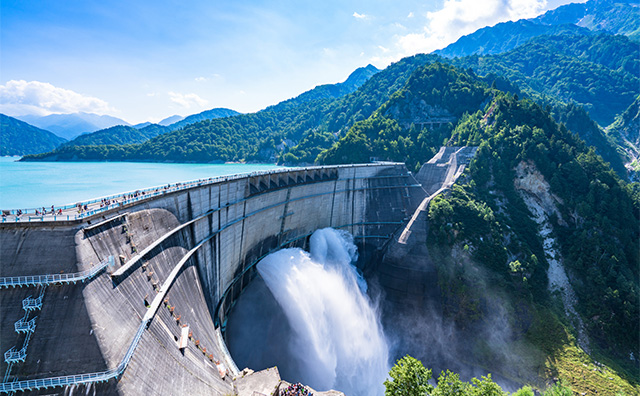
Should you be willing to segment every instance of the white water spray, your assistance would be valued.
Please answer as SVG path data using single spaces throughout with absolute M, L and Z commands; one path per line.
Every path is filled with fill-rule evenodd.
M 329 228 L 318 230 L 310 237 L 310 254 L 300 249 L 284 249 L 267 256 L 257 266 L 258 271 L 284 312 L 295 334 L 289 344 L 291 354 L 298 362 L 303 377 L 299 380 L 319 390 L 337 389 L 349 395 L 382 395 L 384 391 L 383 383 L 390 368 L 388 347 L 376 309 L 366 294 L 366 283 L 351 264 L 357 257 L 357 251 L 350 234 Z

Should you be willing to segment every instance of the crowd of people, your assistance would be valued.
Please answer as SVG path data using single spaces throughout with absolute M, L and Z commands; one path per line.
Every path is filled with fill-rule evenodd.
M 51 215 L 62 215 L 62 209 L 60 208 L 56 210 L 53 204 L 49 212 L 44 206 L 40 211 L 39 209 L 35 209 L 35 215 L 38 216 L 43 216 L 48 214 Z M 16 212 L 17 217 L 18 215 L 19 217 L 22 213 L 21 209 Z
M 214 178 L 209 178 L 187 183 L 175 183 L 174 185 L 168 184 L 165 186 L 156 188 L 147 192 L 138 190 L 132 193 L 127 193 L 120 196 L 120 201 L 117 197 L 111 198 L 102 198 L 100 204 L 100 208 L 104 208 L 114 204 L 123 204 L 130 200 L 137 198 L 143 198 L 154 193 L 165 193 L 172 188 L 180 189 L 181 187 L 198 186 L 214 180 Z M 63 213 L 61 208 L 56 210 L 53 205 L 52 205 L 50 210 L 44 207 L 35 209 L 34 212 L 35 216 L 56 215 L 62 215 Z M 89 211 L 89 204 L 77 203 L 76 205 L 77 213 L 81 214 Z M 28 214 L 30 210 L 24 211 L 18 208 L 15 212 L 16 217 L 20 218 L 24 214 Z M 12 214 L 10 210 L 2 210 L 1 212 L 2 218 L 6 218 Z
M 280 391 L 280 396 L 313 396 L 313 393 L 312 393 L 303 385 L 299 383 L 295 383 L 297 384 L 293 384 L 289 385 L 286 389 Z

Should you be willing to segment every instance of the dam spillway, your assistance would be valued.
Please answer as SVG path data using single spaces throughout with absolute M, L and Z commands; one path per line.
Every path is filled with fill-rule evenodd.
M 224 342 L 227 314 L 256 273 L 255 264 L 264 256 L 283 247 L 304 247 L 315 229 L 331 227 L 351 232 L 362 255 L 378 252 L 412 215 L 426 193 L 402 163 L 381 163 L 363 165 L 333 166 L 267 172 L 204 182 L 111 207 L 79 219 L 32 222 L 8 222 L 0 224 L 0 278 L 19 280 L 0 289 L 2 316 L 0 339 L 4 355 L 0 368 L 4 377 L 1 391 L 22 390 L 47 393 L 46 388 L 64 386 L 65 392 L 86 387 L 103 394 L 234 394 L 233 378 L 238 372 Z M 38 310 L 25 310 L 25 302 L 41 298 Z M 35 324 L 30 331 L 18 331 L 27 322 Z M 217 364 L 229 372 L 221 377 Z M 87 274 L 79 278 L 73 274 Z

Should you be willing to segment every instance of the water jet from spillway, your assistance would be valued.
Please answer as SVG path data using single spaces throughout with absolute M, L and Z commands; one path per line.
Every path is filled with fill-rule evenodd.
M 322 229 L 315 231 L 310 240 L 310 253 L 297 249 L 284 249 L 267 256 L 257 266 L 258 271 L 285 314 L 292 331 L 288 347 L 291 358 L 295 359 L 302 378 L 297 379 L 319 390 L 336 389 L 351 395 L 381 395 L 384 391 L 383 383 L 389 369 L 389 352 L 376 307 L 366 294 L 366 283 L 351 263 L 357 258 L 357 250 L 349 233 L 332 229 Z

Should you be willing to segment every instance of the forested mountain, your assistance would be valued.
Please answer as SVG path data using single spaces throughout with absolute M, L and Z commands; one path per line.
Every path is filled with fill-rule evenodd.
M 488 86 L 474 76 L 448 65 L 434 63 L 418 68 L 408 80 L 404 88 L 398 91 L 369 118 L 358 122 L 338 141 L 329 149 L 321 153 L 318 157 L 319 162 L 327 164 L 336 164 L 369 162 L 373 158 L 407 163 L 410 169 L 415 169 L 436 151 L 450 136 L 452 127 L 463 114 L 478 111 L 483 103 L 490 99 L 491 92 Z
M 234 116 L 241 113 L 228 109 L 220 108 L 216 108 L 186 117 L 187 118 L 178 117 L 179 120 L 167 126 L 156 124 L 146 123 L 133 126 L 123 125 L 118 125 L 96 131 L 92 133 L 85 133 L 66 143 L 64 147 L 73 146 L 89 146 L 112 145 L 125 145 L 142 143 L 161 134 L 180 129 L 184 126 L 205 120 L 219 118 Z
M 551 109 L 551 113 L 557 121 L 562 123 L 572 132 L 576 133 L 589 146 L 593 146 L 598 154 L 607 162 L 609 163 L 614 171 L 624 179 L 636 177 L 626 169 L 623 157 L 618 151 L 618 145 L 610 140 L 600 126 L 590 118 L 585 109 L 573 103 L 566 105 L 556 105 Z
M 0 114 L 0 156 L 19 156 L 27 154 L 36 154 L 51 151 L 67 140 L 50 132 L 36 127 L 4 114 Z
M 101 145 L 116 145 L 137 143 L 141 143 L 161 134 L 169 131 L 169 128 L 155 124 L 151 124 L 139 129 L 129 126 L 120 125 L 105 129 L 93 133 L 80 135 L 63 146 L 78 146 Z
M 640 85 L 640 58 L 637 45 L 624 36 L 612 36 L 605 33 L 591 36 L 562 35 L 556 36 L 540 36 L 515 49 L 502 54 L 461 58 L 452 61 L 456 66 L 473 69 L 476 73 L 482 75 L 493 73 L 507 78 L 537 100 L 572 102 L 584 107 L 595 121 L 604 126 L 611 124 L 617 115 L 626 109 L 634 100 Z
M 575 360 L 580 352 L 569 352 L 573 337 L 583 338 L 583 347 L 615 364 L 636 388 L 627 388 L 628 395 L 637 392 L 637 362 L 633 358 L 639 351 L 638 339 L 640 246 L 640 201 L 637 188 L 621 181 L 600 158 L 577 137 L 553 119 L 548 112 L 532 102 L 498 94 L 491 104 L 460 122 L 453 131 L 451 143 L 462 145 L 481 141 L 479 150 L 470 166 L 468 176 L 451 193 L 434 199 L 429 210 L 431 251 L 442 253 L 436 257 L 453 266 L 453 257 L 461 253 L 483 267 L 515 304 L 519 304 L 517 318 L 536 318 L 531 322 L 515 322 L 525 333 L 525 338 L 553 357 L 554 371 L 572 379 L 574 393 L 607 389 L 613 395 L 616 387 L 594 373 L 583 372 L 575 378 L 570 374 L 584 367 Z M 449 312 L 472 322 L 486 316 L 487 296 L 474 287 L 474 268 L 470 266 L 447 274 L 442 285 L 450 305 Z M 577 297 L 575 309 L 583 319 L 582 323 L 566 317 L 563 326 L 551 323 L 565 316 L 558 298 L 549 288 L 551 261 L 563 263 L 573 289 Z M 550 225 L 555 237 L 547 236 L 542 244 L 538 218 Z M 553 253 L 548 243 L 558 244 L 559 254 Z M 479 307 L 467 317 L 463 310 Z M 574 336 L 567 338 L 567 328 Z M 586 337 L 579 336 L 583 328 Z
M 80 112 L 69 114 L 52 114 L 45 116 L 27 115 L 16 117 L 21 120 L 37 127 L 50 131 L 59 136 L 69 140 L 84 133 L 88 133 L 118 125 L 130 125 L 126 122 L 118 118 L 106 115 L 102 115 Z

